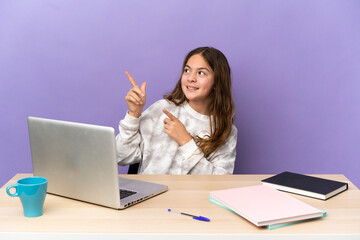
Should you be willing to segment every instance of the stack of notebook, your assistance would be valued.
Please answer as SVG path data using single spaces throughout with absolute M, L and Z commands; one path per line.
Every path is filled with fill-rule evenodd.
M 293 224 L 301 221 L 324 217 L 326 216 L 326 212 L 313 207 L 287 194 L 265 185 L 256 185 L 247 187 L 227 189 L 210 192 L 209 202 L 210 201 L 243 217 L 257 226 L 263 226 L 272 229 Z
M 281 191 L 289 192 L 319 199 L 326 200 L 348 189 L 347 183 L 289 172 L 284 172 L 262 180 L 263 185 L 236 188 L 214 191 L 210 192 L 210 201 L 243 217 L 257 226 L 263 226 L 272 229 L 326 216 L 326 212 L 313 207 Z

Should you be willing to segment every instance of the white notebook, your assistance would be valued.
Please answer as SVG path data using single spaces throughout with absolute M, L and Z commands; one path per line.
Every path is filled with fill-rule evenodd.
M 325 212 L 309 205 L 287 194 L 265 185 L 258 185 L 253 186 L 214 191 L 210 192 L 210 201 L 211 201 L 228 209 L 243 217 L 257 226 L 275 226 L 279 224 L 285 224 L 293 222 L 323 217 L 327 214 Z

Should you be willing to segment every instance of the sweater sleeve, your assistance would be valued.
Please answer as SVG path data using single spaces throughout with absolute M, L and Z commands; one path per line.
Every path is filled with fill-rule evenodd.
M 139 131 L 140 123 L 140 118 L 133 117 L 127 113 L 124 119 L 120 121 L 119 126 L 119 133 L 116 137 L 116 142 L 117 154 L 118 164 L 122 166 L 126 165 L 140 162 L 142 158 L 142 139 L 141 135 Z
M 234 125 L 230 134 L 228 138 L 222 147 L 213 153 L 206 159 L 204 155 L 200 149 L 196 144 L 194 140 L 189 141 L 188 143 L 178 148 L 183 156 L 182 167 L 182 174 L 233 174 L 236 157 L 237 130 Z

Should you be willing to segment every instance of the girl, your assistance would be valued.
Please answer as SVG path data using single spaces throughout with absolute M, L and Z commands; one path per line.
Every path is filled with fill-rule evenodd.
M 200 47 L 189 52 L 184 61 L 182 69 L 182 74 L 172 93 L 163 99 L 156 102 L 143 112 L 146 101 L 146 82 L 139 86 L 127 71 L 126 73 L 132 86 L 125 99 L 129 109 L 125 117 L 119 124 L 119 133 L 116 138 L 119 166 L 141 162 L 139 173 L 146 174 L 233 174 L 236 155 L 237 129 L 233 124 L 234 108 L 231 91 L 230 67 L 226 58 L 219 50 L 209 47 Z

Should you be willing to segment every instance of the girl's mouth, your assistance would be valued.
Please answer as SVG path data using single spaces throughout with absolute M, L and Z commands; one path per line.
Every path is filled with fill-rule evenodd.
M 195 91 L 199 89 L 199 88 L 192 87 L 190 86 L 185 87 L 190 91 Z

